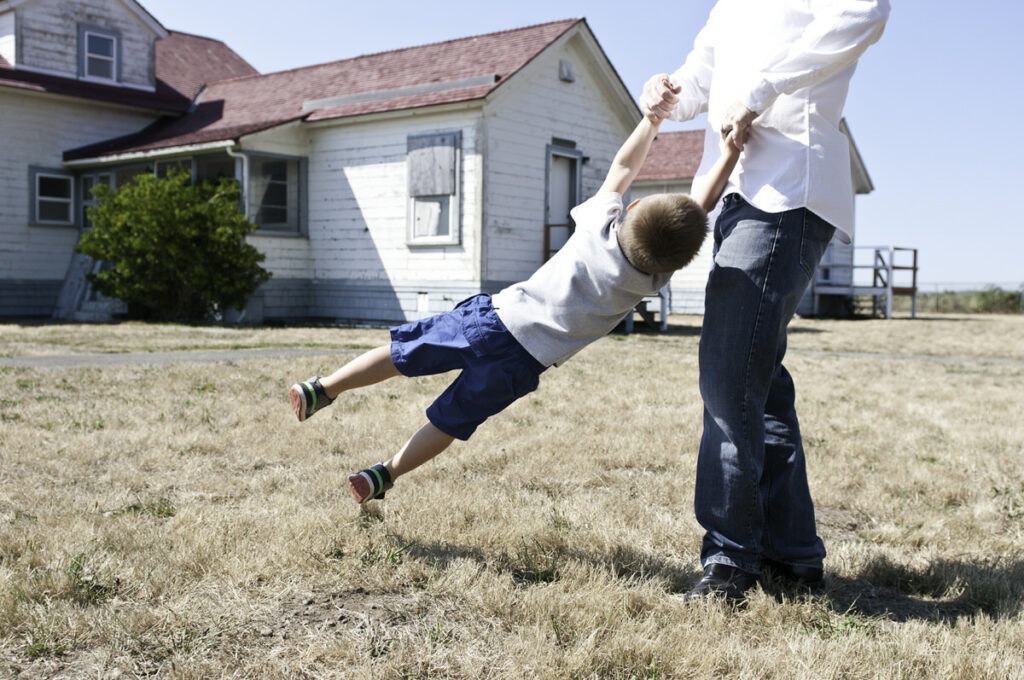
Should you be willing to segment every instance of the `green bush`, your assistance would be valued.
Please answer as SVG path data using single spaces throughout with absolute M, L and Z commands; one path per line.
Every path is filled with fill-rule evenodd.
M 256 289 L 271 277 L 260 265 L 265 256 L 244 240 L 256 227 L 239 212 L 239 191 L 236 181 L 223 178 L 219 184 L 192 183 L 189 172 L 178 170 L 161 179 L 145 174 L 115 191 L 101 184 L 93 190 L 98 202 L 87 211 L 93 227 L 82 235 L 77 251 L 109 264 L 101 272 L 89 276 L 90 282 L 101 294 L 127 302 L 130 316 L 149 320 L 204 321 L 229 308 L 243 309 Z
M 948 290 L 932 293 L 921 293 L 918 298 L 918 310 L 950 313 L 1024 313 L 1022 297 L 1024 289 L 1014 290 L 1007 290 L 997 286 L 989 286 L 979 290 Z
M 990 286 L 974 294 L 974 305 L 979 312 L 992 313 L 1011 313 L 1024 311 L 1022 304 L 1022 291 L 1005 290 L 996 286 Z

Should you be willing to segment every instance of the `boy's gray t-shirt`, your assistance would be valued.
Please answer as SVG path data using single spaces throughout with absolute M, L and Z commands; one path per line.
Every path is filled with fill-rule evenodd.
M 670 281 L 671 274 L 653 275 L 645 274 L 634 268 L 623 255 L 617 240 L 617 225 L 623 209 L 621 194 L 603 191 L 570 211 L 576 225 L 575 231 L 562 248 L 527 280 L 508 287 L 493 296 L 493 305 L 498 316 L 518 342 L 544 366 L 560 365 L 585 346 L 610 332 L 643 297 L 655 294 Z

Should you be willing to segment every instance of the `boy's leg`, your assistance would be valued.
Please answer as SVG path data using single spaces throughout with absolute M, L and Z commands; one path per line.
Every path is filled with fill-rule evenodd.
M 350 476 L 349 481 L 350 489 L 356 501 L 360 503 L 372 498 L 381 498 L 398 477 L 427 462 L 443 451 L 454 441 L 454 437 L 446 434 L 428 422 L 408 440 L 399 453 L 388 461 Z
M 387 344 L 368 351 L 340 368 L 329 376 L 320 379 L 328 398 L 334 399 L 343 392 L 355 388 L 362 387 L 378 383 L 390 378 L 399 376 L 401 372 L 395 367 L 391 354 L 391 345 Z
M 393 362 L 390 351 L 390 345 L 384 345 L 367 352 L 342 367 L 326 378 L 314 377 L 304 382 L 295 384 L 290 388 L 289 395 L 293 410 L 299 420 L 303 421 L 330 403 L 344 391 L 377 383 L 400 374 Z
M 399 452 L 385 464 L 393 480 L 405 474 L 427 462 L 450 446 L 455 438 L 443 432 L 429 422 L 412 436 Z

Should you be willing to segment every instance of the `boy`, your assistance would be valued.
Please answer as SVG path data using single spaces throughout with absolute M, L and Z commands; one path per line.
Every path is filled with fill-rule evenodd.
M 402 375 L 410 377 L 462 369 L 462 373 L 426 411 L 428 421 L 393 458 L 349 476 L 349 487 L 357 502 L 381 498 L 397 478 L 426 462 L 458 439 L 467 440 L 477 426 L 538 386 L 539 375 L 551 365 L 558 366 L 588 344 L 610 332 L 644 296 L 655 294 L 697 253 L 707 233 L 707 212 L 714 207 L 740 154 L 728 138 L 723 145 L 723 155 L 693 195 L 663 194 L 633 200 L 621 225 L 622 199 L 641 167 L 662 120 L 656 113 L 643 118 L 618 152 L 597 195 L 571 210 L 577 229 L 564 246 L 526 281 L 511 286 L 494 295 L 480 294 L 463 301 L 453 311 L 391 328 L 391 343 L 369 351 L 325 378 L 315 377 L 290 387 L 289 397 L 296 416 L 302 422 L 346 391 Z

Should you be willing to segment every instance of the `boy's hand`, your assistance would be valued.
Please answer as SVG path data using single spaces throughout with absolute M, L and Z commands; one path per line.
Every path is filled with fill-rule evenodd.
M 732 142 L 738 150 L 742 151 L 748 135 L 751 124 L 758 114 L 749 110 L 737 99 L 729 107 L 724 115 L 720 130 L 723 136 L 733 132 Z
M 678 97 L 681 87 L 674 84 L 668 74 L 658 74 L 648 79 L 640 98 L 641 109 L 645 116 L 654 123 L 658 123 L 669 117 L 679 101 Z
M 727 130 L 723 128 L 720 132 L 721 136 L 720 141 L 720 150 L 723 156 L 728 157 L 735 155 L 738 156 L 740 152 L 740 147 L 736 144 L 737 136 L 737 131 L 735 128 Z

